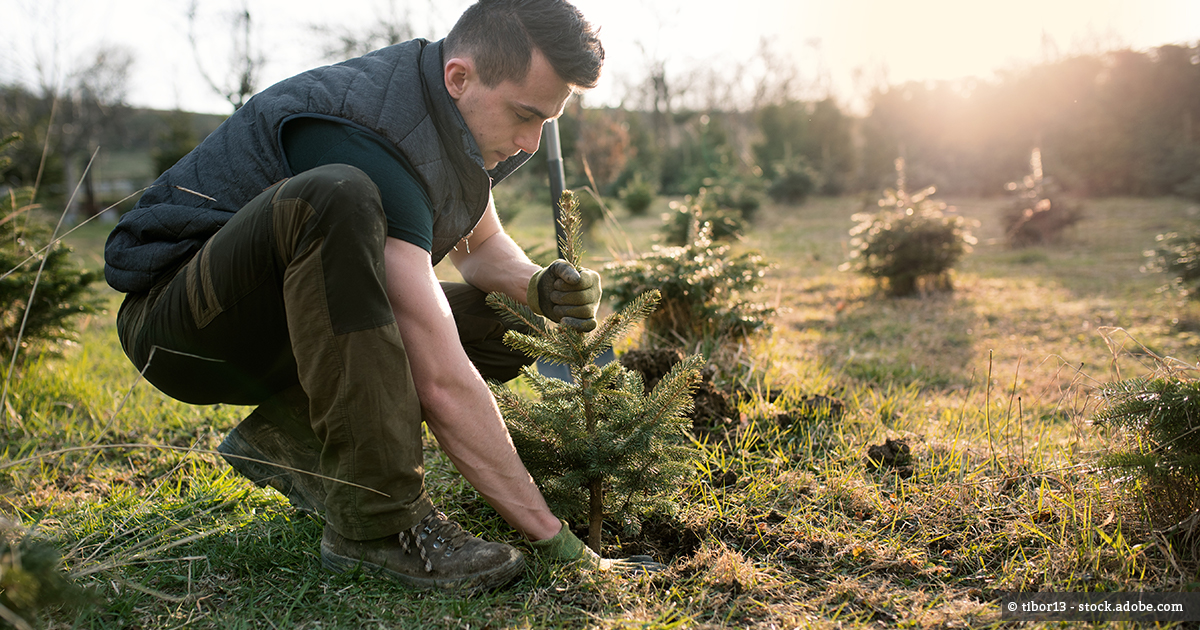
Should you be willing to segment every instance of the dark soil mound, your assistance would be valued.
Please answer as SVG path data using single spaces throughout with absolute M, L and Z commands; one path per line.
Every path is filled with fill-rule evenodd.
M 694 433 L 710 432 L 716 429 L 722 429 L 732 423 L 733 408 L 726 395 L 715 386 L 711 378 L 713 370 L 706 368 L 701 373 L 702 380 L 693 392 L 694 407 L 691 415 Z M 656 349 L 639 349 L 626 352 L 620 358 L 621 365 L 627 369 L 640 373 L 648 390 L 653 388 L 670 371 L 674 365 L 684 359 L 684 353 L 677 349 L 660 348 Z
M 640 533 L 631 539 L 621 541 L 621 553 L 625 555 L 649 555 L 661 562 L 670 562 L 690 556 L 700 547 L 704 532 L 683 524 L 671 518 L 655 518 L 644 522 Z
M 678 349 L 666 348 L 642 349 L 631 350 L 623 354 L 619 359 L 622 366 L 629 370 L 639 372 L 642 376 L 647 390 L 653 389 L 664 376 L 670 371 L 673 366 L 685 358 L 684 353 Z
M 884 444 L 869 445 L 866 454 L 866 464 L 869 469 L 878 471 L 891 468 L 903 478 L 908 478 L 913 474 L 911 448 L 904 439 L 897 440 L 887 439 Z

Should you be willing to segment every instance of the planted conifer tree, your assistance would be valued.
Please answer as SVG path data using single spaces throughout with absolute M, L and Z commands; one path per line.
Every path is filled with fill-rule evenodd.
M 1066 229 L 1082 220 L 1083 214 L 1079 206 L 1065 201 L 1059 188 L 1052 178 L 1044 175 L 1040 148 L 1035 147 L 1031 152 L 1030 173 L 1020 181 L 1008 183 L 1005 188 L 1013 194 L 1012 204 L 1002 217 L 1007 241 L 1011 247 L 1023 247 L 1033 245 L 1054 243 L 1060 240 Z
M 673 211 L 665 221 L 664 240 L 680 245 L 671 247 L 654 246 L 653 251 L 630 261 L 612 263 L 607 268 L 614 278 L 611 292 L 617 308 L 622 308 L 652 289 L 661 294 L 662 306 L 647 319 L 645 328 L 651 338 L 686 347 L 713 347 L 769 328 L 775 309 L 753 299 L 761 290 L 765 273 L 771 267 L 756 250 L 733 254 L 730 245 L 716 242 L 718 228 L 728 236 L 741 229 L 720 215 L 709 214 L 705 194 L 701 193 L 684 204 L 672 204 Z
M 71 249 L 54 239 L 57 233 L 36 211 L 38 207 L 34 202 L 34 189 L 27 187 L 5 188 L 0 194 L 0 357 L 18 359 L 17 348 L 40 342 L 58 342 L 72 340 L 75 336 L 72 320 L 74 316 L 98 312 L 101 302 L 88 288 L 97 276 L 76 264 L 71 258 Z M 21 138 L 15 134 L 0 140 L 0 151 Z M 0 172 L 4 171 L 10 159 L 0 156 Z M 53 353 L 54 346 L 43 347 Z
M 570 382 L 546 377 L 530 366 L 522 372 L 539 399 L 529 400 L 496 383 L 492 387 L 518 452 L 553 510 L 568 519 L 586 519 L 589 524 L 588 545 L 599 554 L 602 523 L 606 517 L 623 521 L 656 511 L 671 513 L 675 507 L 672 490 L 680 488 L 694 472 L 695 451 L 686 438 L 692 401 L 691 390 L 698 380 L 703 358 L 697 354 L 683 360 L 647 394 L 641 376 L 613 361 L 600 368 L 594 362 L 620 335 L 653 312 L 660 297 L 655 290 L 640 295 L 586 334 L 564 326 L 551 325 L 527 307 L 502 294 L 489 295 L 489 303 L 513 323 L 526 326 L 530 332 L 508 331 L 505 340 L 509 345 L 536 359 L 569 367 Z M 579 268 L 581 223 L 573 194 L 566 190 L 562 196 L 564 239 L 559 245 L 564 259 Z
M 1097 425 L 1119 429 L 1123 439 L 1108 453 L 1100 459 L 1101 468 L 1115 474 L 1136 478 L 1145 499 L 1145 507 L 1157 525 L 1168 527 L 1196 514 L 1200 506 L 1200 380 L 1165 372 L 1149 378 L 1134 378 L 1107 384 L 1099 389 L 1098 396 L 1103 406 L 1092 420 Z
M 877 202 L 880 210 L 874 213 L 857 213 L 851 218 L 859 223 L 850 230 L 851 242 L 850 260 L 840 266 L 840 270 L 853 270 L 879 280 L 892 296 L 905 296 L 914 294 L 924 286 L 932 285 L 936 289 L 952 289 L 950 271 L 960 258 L 969 251 L 976 240 L 970 233 L 970 223 L 962 217 L 945 214 L 946 204 L 929 198 L 937 191 L 933 185 L 913 195 L 907 192 L 904 159 L 898 158 L 895 162 L 897 177 L 897 188 L 885 191 L 884 197 Z

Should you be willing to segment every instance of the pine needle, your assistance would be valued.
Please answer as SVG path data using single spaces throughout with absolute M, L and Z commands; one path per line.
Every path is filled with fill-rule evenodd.
M 560 207 L 562 211 L 560 216 L 559 223 L 563 229 L 563 235 L 558 242 L 559 252 L 564 259 L 578 269 L 584 252 L 582 244 L 582 219 L 578 211 L 579 202 L 572 191 L 564 190 L 560 199 Z

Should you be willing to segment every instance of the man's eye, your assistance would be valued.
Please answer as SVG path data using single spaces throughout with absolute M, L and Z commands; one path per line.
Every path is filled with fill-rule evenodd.
M 532 116 L 526 116 L 519 113 L 515 113 L 516 116 L 519 121 L 524 122 L 528 122 L 532 120 Z

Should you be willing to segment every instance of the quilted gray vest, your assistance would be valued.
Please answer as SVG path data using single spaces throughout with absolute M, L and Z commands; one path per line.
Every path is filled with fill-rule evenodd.
M 394 145 L 416 170 L 434 206 L 432 261 L 436 265 L 477 223 L 486 209 L 490 188 L 530 158 L 522 152 L 486 172 L 477 145 L 443 83 L 442 43 L 414 39 L 335 65 L 318 68 L 282 81 L 254 96 L 195 149 L 159 177 L 111 232 L 105 248 L 105 278 L 114 289 L 124 292 L 144 292 L 188 260 L 241 207 L 279 180 L 291 176 L 281 147 L 280 132 L 283 123 L 296 116 L 313 115 L 340 120 L 370 130 Z

